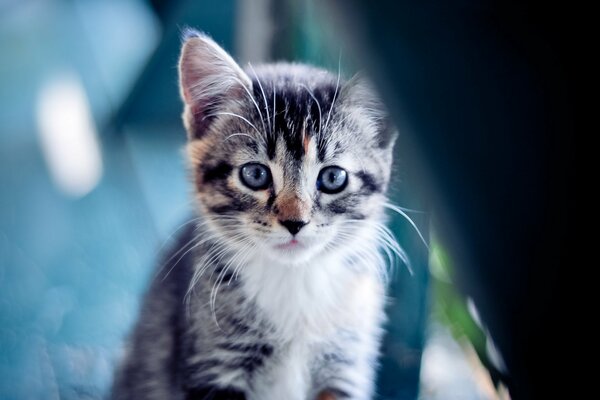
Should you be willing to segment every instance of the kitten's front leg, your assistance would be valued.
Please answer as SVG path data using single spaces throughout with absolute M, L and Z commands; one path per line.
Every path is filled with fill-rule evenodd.
M 248 390 L 251 386 L 250 377 L 261 369 L 268 356 L 263 353 L 270 350 L 260 350 L 267 345 L 251 344 L 253 345 L 224 343 L 220 346 L 231 346 L 226 350 L 221 348 L 206 355 L 196 362 L 187 364 L 186 391 L 186 400 L 245 400 L 249 398 Z
M 270 343 L 249 337 L 225 340 L 214 335 L 211 341 L 205 342 L 205 347 L 208 351 L 190 358 L 185 366 L 186 376 L 185 380 L 186 392 L 186 400 L 246 400 L 252 398 L 249 391 L 252 386 L 252 377 L 259 374 L 269 360 L 274 350 Z
M 335 336 L 321 346 L 312 368 L 314 391 L 311 399 L 318 400 L 371 400 L 374 391 L 375 369 L 380 344 L 381 332 L 378 322 L 382 318 L 374 317 L 372 321 L 367 321 L 362 326 L 358 324 L 339 330 Z
M 345 345 L 343 350 L 339 348 L 324 353 L 320 359 L 319 366 L 315 372 L 316 392 L 312 398 L 316 400 L 369 400 L 372 396 L 374 383 L 374 364 L 377 346 L 375 342 L 367 343 L 360 343 L 352 340 L 352 344 Z
M 314 390 L 311 399 L 322 400 L 371 400 L 374 391 L 375 369 L 382 333 L 381 325 L 384 318 L 383 308 L 384 288 L 381 282 L 375 277 L 369 274 L 357 276 L 353 284 L 348 285 L 347 297 L 343 307 L 347 313 L 338 317 L 339 329 L 315 350 L 317 355 L 311 369 L 314 380 Z

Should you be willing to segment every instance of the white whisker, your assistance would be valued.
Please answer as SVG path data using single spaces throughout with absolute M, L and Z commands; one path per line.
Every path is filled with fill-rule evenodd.
M 346 225 L 356 225 L 369 226 L 375 229 L 377 242 L 380 246 L 381 250 L 385 252 L 391 267 L 394 268 L 394 258 L 396 257 L 404 263 L 411 275 L 413 275 L 413 270 L 408 256 L 396 240 L 392 232 L 383 224 L 376 221 L 360 220 L 343 220 L 340 225 L 341 229 L 345 228 Z M 345 234 L 347 239 L 351 240 L 355 238 L 355 235 L 351 232 L 345 232 L 343 229 L 337 234 L 343 237 Z M 356 247 L 356 244 L 352 242 L 352 247 Z
M 252 244 L 248 243 L 242 248 L 236 252 L 234 256 L 230 258 L 226 265 L 224 266 L 218 276 L 212 289 L 210 294 L 209 301 L 211 309 L 215 323 L 219 326 L 217 317 L 216 312 L 216 300 L 219 288 L 224 278 L 234 262 L 236 262 L 240 255 L 244 253 Z M 233 273 L 231 278 L 233 280 Z
M 429 250 L 429 246 L 427 242 L 424 237 L 415 223 L 408 215 L 403 209 L 390 203 L 383 203 L 384 207 L 389 209 L 395 212 L 405 218 L 418 234 L 421 240 L 427 249 Z
M 241 119 L 249 125 L 256 131 L 259 136 L 261 136 L 261 132 L 257 129 L 255 125 L 252 124 L 249 120 L 244 117 L 234 113 L 228 112 L 216 112 L 214 113 L 208 114 L 205 118 L 207 117 L 211 117 L 221 115 L 226 115 L 236 117 Z
M 267 114 L 267 120 L 269 124 L 270 125 L 270 116 L 267 104 L 267 99 L 260 80 L 259 79 L 254 68 L 250 62 L 248 64 L 252 70 L 253 73 L 259 85 L 259 87 L 263 96 L 264 103 L 265 105 L 265 110 Z M 271 125 L 270 128 L 271 133 L 273 131 L 273 127 Z
M 263 131 L 266 132 L 266 129 L 264 123 L 264 118 L 253 95 L 245 85 L 238 78 L 234 77 L 231 78 L 235 80 L 244 88 L 244 89 L 253 103 L 257 110 L 259 114 L 261 122 L 263 126 Z
M 333 98 L 332 103 L 329 110 L 327 120 L 325 125 L 325 129 L 327 129 L 332 111 L 337 97 L 339 86 L 341 75 L 341 50 L 340 53 L 338 63 L 338 73 L 336 87 Z
M 272 134 L 274 137 L 275 133 L 275 123 L 276 105 L 276 90 L 274 82 L 273 84 L 273 114 L 272 119 L 273 117 L 273 123 L 272 125 L 273 129 Z
M 246 133 L 242 133 L 238 132 L 239 133 L 234 133 L 227 136 L 224 140 L 226 141 L 234 137 L 240 136 L 247 137 L 256 142 L 256 139 L 250 135 Z
M 192 223 L 197 222 L 202 219 L 198 217 L 187 221 L 179 226 L 165 239 L 160 247 L 156 252 L 158 255 L 162 252 L 167 244 L 175 235 L 179 231 L 184 227 Z M 162 272 L 166 265 L 173 257 L 162 263 L 162 265 L 158 269 L 155 274 L 153 279 L 156 279 L 158 275 Z M 186 247 L 192 243 L 197 237 L 194 237 L 181 247 L 175 254 L 177 254 L 182 251 L 182 249 Z
M 301 83 L 300 82 L 300 86 L 305 88 L 311 97 L 312 97 L 316 104 L 318 108 L 319 116 L 319 134 L 323 133 L 322 132 L 322 119 L 321 108 L 320 104 L 316 98 L 311 90 L 305 85 Z

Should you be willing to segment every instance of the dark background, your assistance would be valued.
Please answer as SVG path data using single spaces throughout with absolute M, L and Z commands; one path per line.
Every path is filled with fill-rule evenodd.
M 566 332 L 573 329 L 566 310 L 574 295 L 566 284 L 576 269 L 573 224 L 575 168 L 574 141 L 575 128 L 576 78 L 582 73 L 579 48 L 583 39 L 580 27 L 585 24 L 576 6 L 528 1 L 522 2 L 427 2 L 384 1 L 374 4 L 362 1 L 334 1 L 335 9 L 344 12 L 348 34 L 355 37 L 363 54 L 370 54 L 369 62 L 385 86 L 388 101 L 413 129 L 409 139 L 418 151 L 416 161 L 429 178 L 423 181 L 435 212 L 434 226 L 453 257 L 460 289 L 474 300 L 484 324 L 500 350 L 507 367 L 505 377 L 514 398 L 542 398 L 566 383 L 564 358 L 578 351 L 570 345 Z

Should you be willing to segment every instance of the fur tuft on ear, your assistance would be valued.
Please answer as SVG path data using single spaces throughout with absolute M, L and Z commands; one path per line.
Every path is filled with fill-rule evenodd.
M 195 29 L 190 27 L 184 27 L 181 31 L 181 40 L 183 45 L 187 40 L 196 37 L 208 36 Z
M 215 113 L 226 108 L 228 101 L 240 99 L 251 91 L 252 84 L 250 79 L 228 53 L 209 37 L 192 29 L 184 29 L 183 34 L 183 44 L 179 64 L 180 93 L 185 104 L 183 118 L 190 139 L 198 139 L 203 136 Z

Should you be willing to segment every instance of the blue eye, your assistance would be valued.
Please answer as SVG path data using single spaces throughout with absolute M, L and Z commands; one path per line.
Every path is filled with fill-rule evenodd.
M 338 193 L 345 189 L 347 185 L 348 181 L 348 176 L 347 172 L 343 169 L 339 167 L 335 166 L 330 166 L 322 169 L 319 174 L 317 181 L 317 189 L 325 193 L 329 194 L 333 194 Z
M 244 185 L 253 190 L 262 190 L 268 188 L 271 182 L 271 176 L 270 171 L 268 167 L 262 164 L 256 163 L 248 163 L 243 166 L 240 170 L 240 179 Z

